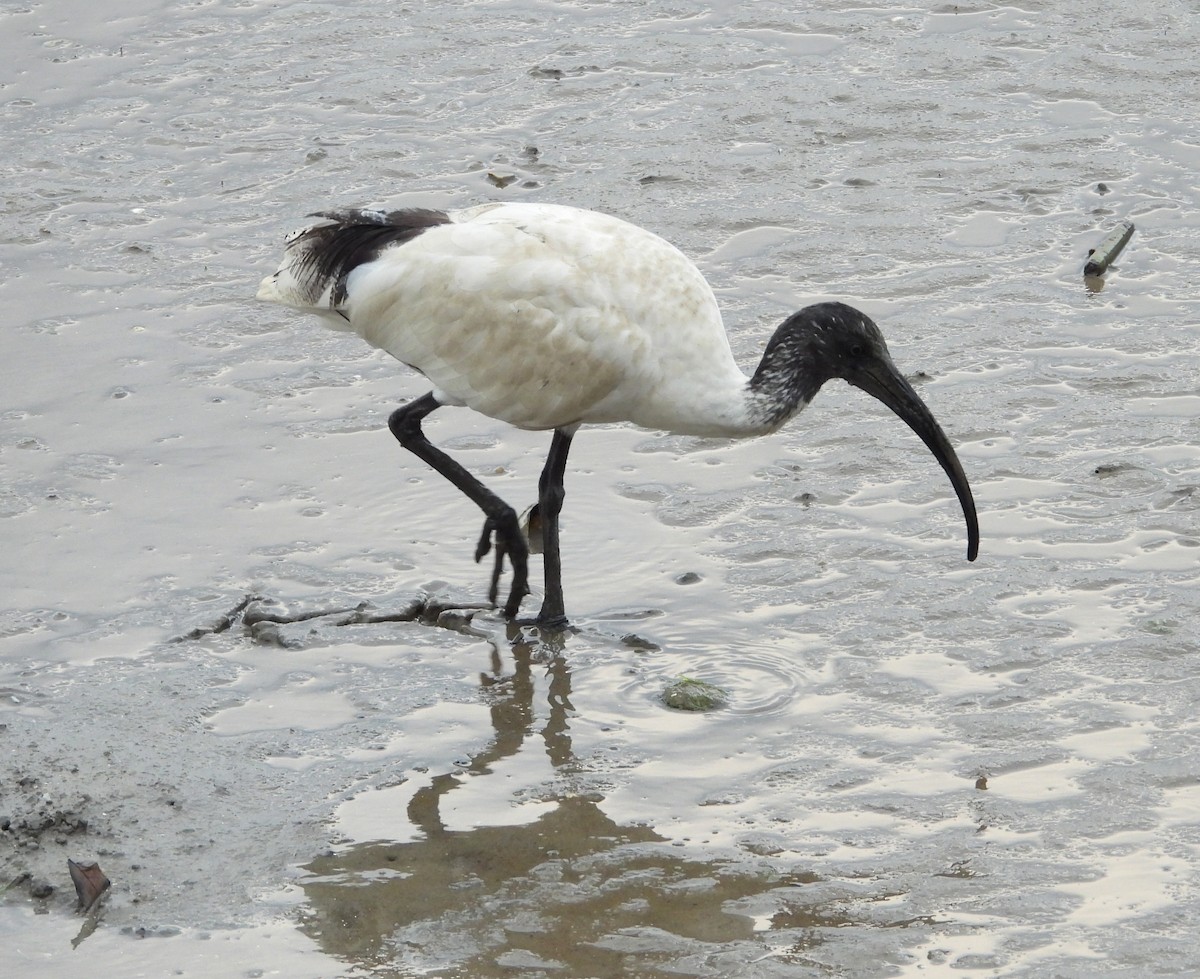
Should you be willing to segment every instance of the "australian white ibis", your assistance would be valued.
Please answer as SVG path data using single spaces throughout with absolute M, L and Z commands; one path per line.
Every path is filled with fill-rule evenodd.
M 840 377 L 880 400 L 905 421 L 933 452 L 952 482 L 967 523 L 969 561 L 977 556 L 979 532 L 972 492 L 954 449 L 930 411 L 893 364 L 882 335 L 870 317 L 842 303 L 813 304 L 788 317 L 775 331 L 753 376 L 747 378 L 734 361 L 713 292 L 695 265 L 668 241 L 613 216 L 565 206 L 526 203 L 490 204 L 462 210 L 335 210 L 311 215 L 319 220 L 289 237 L 280 269 L 262 281 L 258 297 L 319 314 L 335 329 L 352 331 L 427 377 L 433 390 L 391 413 L 388 426 L 399 442 L 445 477 L 481 508 L 486 518 L 475 560 L 496 547 L 489 599 L 495 603 L 506 557 L 513 577 L 503 612 L 514 618 L 528 589 L 528 546 L 515 512 L 468 471 L 428 441 L 420 427 L 425 416 L 445 405 L 464 406 L 522 429 L 554 431 L 537 499 L 545 569 L 545 593 L 537 622 L 547 627 L 566 624 L 561 578 L 558 520 L 564 497 L 563 478 L 572 437 L 583 423 L 625 422 L 680 434 L 741 438 L 773 433 L 808 404 L 827 380 Z

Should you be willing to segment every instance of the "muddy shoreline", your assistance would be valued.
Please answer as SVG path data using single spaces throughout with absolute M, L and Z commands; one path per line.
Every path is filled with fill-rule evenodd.
M 1200 350 L 1193 270 L 1200 266 L 1194 59 L 1200 23 L 1185 3 L 1030 9 L 981 3 L 902 9 L 840 2 L 695 5 L 524 0 L 429 4 L 131 0 L 92 6 L 34 1 L 0 7 L 0 174 L 0 376 L 0 851 L 0 973 L 62 979 L 80 974 L 311 977 L 606 975 L 895 979 L 984 971 L 1017 978 L 1200 974 L 1200 776 L 1195 725 L 1200 641 Z M 833 384 L 776 436 L 739 444 L 592 425 L 573 442 L 562 536 L 566 611 L 581 628 L 558 644 L 522 642 L 480 604 L 488 572 L 474 563 L 480 514 L 394 444 L 386 420 L 424 381 L 360 342 L 252 301 L 287 235 L 313 210 L 346 206 L 460 208 L 497 200 L 558 202 L 610 212 L 662 235 L 695 259 L 717 293 L 737 362 L 752 371 L 774 326 L 804 304 L 837 298 L 869 313 L 956 447 L 980 505 L 980 560 L 964 561 L 960 510 L 936 465 L 905 426 L 855 389 Z M 428 436 L 519 510 L 533 500 L 549 439 L 447 408 L 429 419 Z M 113 883 L 93 924 L 77 913 L 66 860 L 96 861 Z M 1081 275 L 1089 251 L 1127 220 L 1138 228 L 1097 287 Z M 722 706 L 672 711 L 661 694 L 681 676 L 723 691 Z

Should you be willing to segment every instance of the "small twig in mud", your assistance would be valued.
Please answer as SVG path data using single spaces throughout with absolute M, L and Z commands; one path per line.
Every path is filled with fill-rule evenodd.
M 473 628 L 471 623 L 475 612 L 492 608 L 489 604 L 468 604 L 418 597 L 412 599 L 400 608 L 388 611 L 378 610 L 366 600 L 353 607 L 314 608 L 298 611 L 288 611 L 272 599 L 260 595 L 248 594 L 231 609 L 207 625 L 197 627 L 171 640 L 177 642 L 197 639 L 228 630 L 240 617 L 242 624 L 256 641 L 286 647 L 298 645 L 299 641 L 285 637 L 279 627 L 319 619 L 329 619 L 332 626 L 400 622 L 417 622 L 444 628 L 485 639 L 488 634 Z
M 436 624 L 448 612 L 468 612 L 473 613 L 477 611 L 488 610 L 494 606 L 486 604 L 467 604 L 444 601 L 422 600 L 419 612 L 419 617 L 422 622 Z
M 281 624 L 291 624 L 332 615 L 359 614 L 369 607 L 369 603 L 363 602 L 352 608 L 347 607 L 341 608 L 316 609 L 292 613 L 276 611 L 257 605 L 252 608 L 247 608 L 243 616 L 243 624 L 248 627 L 252 627 L 262 622 Z M 271 600 L 260 598 L 256 601 L 266 603 Z
M 179 636 L 173 637 L 170 641 L 174 643 L 198 639 L 208 635 L 221 633 L 231 628 L 234 622 L 246 609 L 252 601 L 261 600 L 258 595 L 246 594 L 234 607 L 227 612 L 219 616 L 208 625 L 196 627 Z
M 1118 228 L 1107 237 L 1095 248 L 1088 251 L 1088 258 L 1083 270 L 1084 277 L 1096 277 L 1102 275 L 1114 262 L 1131 238 L 1135 230 L 1134 224 L 1129 221 L 1123 221 Z
M 475 612 L 492 608 L 492 606 L 483 604 L 461 604 L 445 602 L 425 601 L 419 616 L 421 623 L 430 624 L 476 638 L 489 639 L 490 633 L 474 628 L 473 621 Z

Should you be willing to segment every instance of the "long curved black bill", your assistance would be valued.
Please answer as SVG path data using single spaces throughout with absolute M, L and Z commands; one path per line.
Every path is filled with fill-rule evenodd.
M 974 561 L 979 553 L 979 530 L 976 509 L 969 483 L 958 458 L 949 440 L 929 409 L 912 387 L 890 362 L 881 361 L 847 379 L 852 384 L 867 392 L 890 408 L 918 435 L 935 456 L 950 479 L 962 508 L 967 528 L 968 541 L 967 560 Z

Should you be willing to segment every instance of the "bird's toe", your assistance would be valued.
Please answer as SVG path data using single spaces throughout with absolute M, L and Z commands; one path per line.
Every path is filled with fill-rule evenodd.
M 475 560 L 478 564 L 492 549 L 492 537 L 496 529 L 495 521 L 489 517 L 485 521 L 475 552 Z

